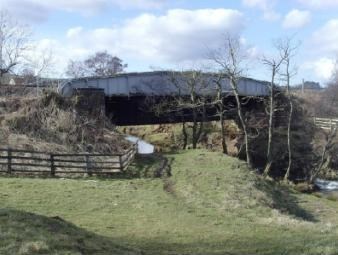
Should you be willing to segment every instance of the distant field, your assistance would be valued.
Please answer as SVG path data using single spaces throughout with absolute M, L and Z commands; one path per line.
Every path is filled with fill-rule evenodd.
M 169 254 L 334 254 L 338 254 L 338 202 L 323 198 L 298 193 L 262 180 L 254 174 L 248 172 L 245 165 L 239 160 L 203 150 L 196 150 L 167 155 L 172 159 L 172 178 L 158 179 L 81 179 L 77 180 L 57 179 L 0 178 L 0 254 Z

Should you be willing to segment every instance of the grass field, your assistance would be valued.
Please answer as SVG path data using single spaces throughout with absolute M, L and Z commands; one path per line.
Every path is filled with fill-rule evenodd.
M 338 202 L 312 195 L 301 194 L 260 178 L 247 170 L 243 162 L 223 155 L 202 150 L 167 155 L 172 161 L 172 177 L 161 179 L 142 178 L 128 179 L 81 179 L 77 180 L 63 179 L 0 178 L 0 254 L 186 254 L 338 254 Z

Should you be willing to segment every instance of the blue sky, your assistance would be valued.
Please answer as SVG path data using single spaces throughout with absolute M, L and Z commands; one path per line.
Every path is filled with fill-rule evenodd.
M 77 0 L 44 1 L 40 0 L 0 0 L 0 5 L 12 13 L 22 22 L 30 24 L 37 50 L 51 49 L 55 60 L 54 75 L 62 75 L 69 59 L 82 59 L 98 50 L 106 50 L 124 60 L 128 65 L 127 71 L 146 71 L 156 69 L 171 69 L 194 68 L 203 65 L 208 65 L 206 59 L 210 52 L 221 46 L 224 34 L 229 33 L 240 35 L 243 46 L 247 51 L 250 63 L 247 75 L 255 78 L 269 80 L 269 73 L 261 63 L 262 56 L 273 57 L 276 53 L 273 47 L 273 40 L 291 35 L 295 42 L 301 42 L 294 64 L 298 71 L 293 80 L 294 85 L 303 79 L 319 81 L 323 84 L 330 78 L 330 74 L 334 68 L 338 50 L 338 0 L 207 0 Z

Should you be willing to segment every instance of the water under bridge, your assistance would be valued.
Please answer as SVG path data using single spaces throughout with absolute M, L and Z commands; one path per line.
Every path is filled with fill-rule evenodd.
M 68 97 L 72 96 L 78 91 L 86 91 L 90 93 L 99 92 L 104 95 L 105 107 L 106 115 L 111 117 L 112 121 L 118 125 L 132 125 L 155 124 L 180 122 L 192 120 L 192 109 L 187 109 L 176 111 L 167 111 L 159 114 L 154 111 L 154 105 L 162 103 L 171 99 L 189 97 L 191 92 L 192 82 L 197 97 L 210 98 L 214 98 L 217 92 L 215 83 L 216 79 L 221 85 L 222 89 L 222 93 L 227 95 L 225 99 L 229 108 L 228 114 L 229 118 L 234 118 L 236 106 L 229 79 L 225 78 L 221 79 L 215 74 L 211 73 L 204 73 L 192 78 L 192 73 L 187 73 L 163 71 L 156 72 L 130 73 L 119 74 L 111 77 L 96 77 L 73 79 L 66 82 L 59 87 L 58 92 L 62 95 Z M 246 102 L 243 106 L 245 111 L 250 111 L 262 107 L 262 101 L 260 98 L 268 96 L 269 92 L 268 82 L 255 80 L 248 78 L 241 78 L 238 83 L 238 92 L 241 98 L 246 98 Z M 216 119 L 217 112 L 214 106 L 209 106 L 207 110 L 207 116 L 208 120 Z

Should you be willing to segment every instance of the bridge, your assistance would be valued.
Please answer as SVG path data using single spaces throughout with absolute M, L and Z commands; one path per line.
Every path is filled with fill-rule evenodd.
M 191 112 L 188 110 L 179 113 L 167 113 L 160 116 L 156 115 L 152 110 L 147 99 L 151 98 L 151 104 L 162 101 L 169 98 L 185 97 L 189 97 L 191 87 L 187 86 L 188 75 L 180 72 L 160 71 L 154 72 L 132 73 L 124 73 L 109 77 L 98 77 L 82 78 L 70 80 L 58 87 L 58 92 L 65 97 L 69 97 L 82 90 L 100 91 L 105 96 L 105 106 L 106 114 L 112 118 L 112 121 L 118 125 L 130 125 L 153 124 L 168 123 L 186 121 L 191 121 Z M 255 80 L 248 78 L 241 78 L 238 83 L 238 92 L 241 97 L 251 97 L 252 99 L 245 106 L 248 110 L 259 107 L 261 103 L 256 98 L 269 96 L 269 91 L 268 82 Z M 194 89 L 197 96 L 201 96 L 212 98 L 217 94 L 215 83 L 216 74 L 210 73 L 203 73 L 199 77 Z M 235 105 L 233 94 L 229 79 L 225 78 L 220 81 L 222 92 L 227 95 L 226 99 L 229 105 Z M 209 120 L 215 119 L 215 110 L 211 107 L 208 111 Z M 184 120 L 181 118 L 184 114 Z

